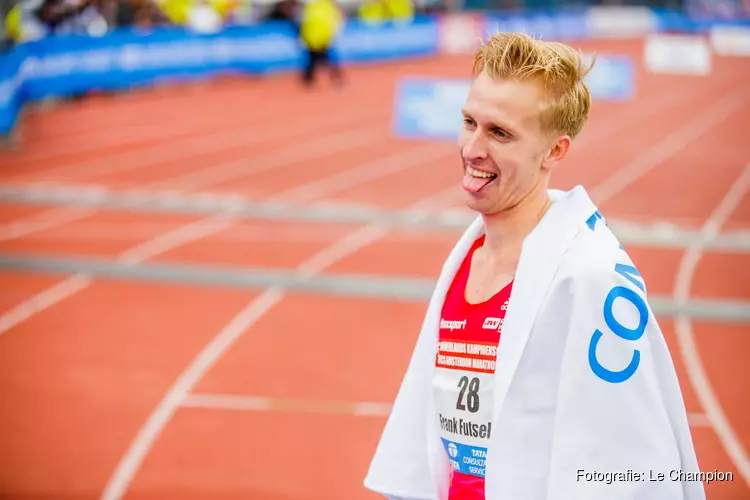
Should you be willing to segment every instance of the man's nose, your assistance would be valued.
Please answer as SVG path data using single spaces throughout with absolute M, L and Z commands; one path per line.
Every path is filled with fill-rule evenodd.
M 488 150 L 487 137 L 478 130 L 474 130 L 468 140 L 462 149 L 462 155 L 465 161 L 477 160 L 481 160 L 486 158 L 488 154 Z

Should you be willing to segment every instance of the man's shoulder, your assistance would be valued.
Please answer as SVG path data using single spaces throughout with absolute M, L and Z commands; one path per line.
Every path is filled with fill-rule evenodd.
M 565 257 L 560 269 L 560 277 L 591 287 L 610 287 L 618 285 L 636 286 L 645 294 L 645 283 L 637 267 L 627 251 L 602 218 L 594 224 L 587 223 L 581 230 L 573 241 Z

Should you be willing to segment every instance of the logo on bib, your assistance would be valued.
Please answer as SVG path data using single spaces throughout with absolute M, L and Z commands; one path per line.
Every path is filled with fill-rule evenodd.
M 483 329 L 496 330 L 500 331 L 502 327 L 504 319 L 502 318 L 487 317 L 484 322 L 482 326 Z
M 446 329 L 451 331 L 458 330 L 463 330 L 466 328 L 467 320 L 458 321 L 441 319 L 440 326 L 441 329 Z

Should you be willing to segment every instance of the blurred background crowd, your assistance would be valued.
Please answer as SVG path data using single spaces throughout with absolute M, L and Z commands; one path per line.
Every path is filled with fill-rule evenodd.
M 18 1 L 0 0 L 4 20 L 3 33 L 6 44 L 15 44 L 55 35 L 75 33 L 96 36 L 115 29 L 126 28 L 147 29 L 151 27 L 172 25 L 190 27 L 198 29 L 215 28 L 231 25 L 246 25 L 270 20 L 298 22 L 304 0 L 22 0 Z M 408 20 L 415 14 L 441 11 L 447 7 L 446 0 L 338 0 L 339 7 L 349 17 L 356 17 L 365 21 L 375 22 L 387 20 Z
M 191 27 L 198 29 L 213 29 L 235 24 L 247 25 L 267 20 L 298 21 L 305 0 L 0 0 L 0 13 L 4 21 L 0 29 L 0 35 L 5 47 L 49 36 L 74 33 L 96 36 L 120 28 L 147 30 L 152 27 L 173 25 Z M 736 18 L 750 16 L 750 0 L 434 0 L 336 0 L 340 8 L 347 17 L 374 23 L 387 20 L 408 21 L 413 15 L 443 11 L 480 9 L 484 10 L 551 9 L 566 7 L 601 5 L 641 5 L 679 9 L 701 16 Z

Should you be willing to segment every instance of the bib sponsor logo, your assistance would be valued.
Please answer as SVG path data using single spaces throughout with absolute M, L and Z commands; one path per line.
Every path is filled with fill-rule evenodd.
M 483 329 L 494 330 L 500 331 L 503 325 L 504 319 L 502 318 L 487 317 L 484 322 L 482 326 Z
M 441 319 L 440 326 L 441 329 L 446 329 L 451 331 L 458 330 L 464 330 L 466 326 L 467 322 L 466 320 L 458 321 Z

